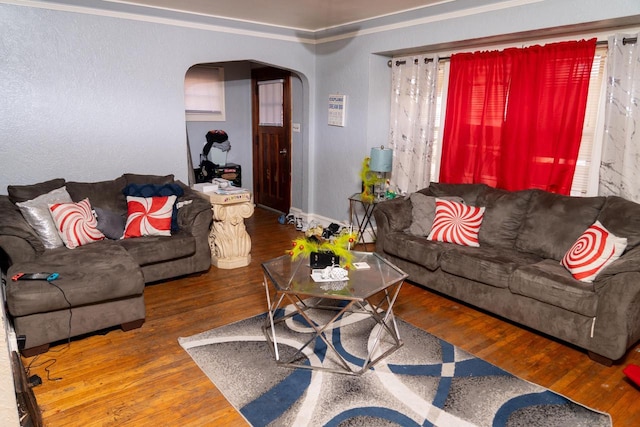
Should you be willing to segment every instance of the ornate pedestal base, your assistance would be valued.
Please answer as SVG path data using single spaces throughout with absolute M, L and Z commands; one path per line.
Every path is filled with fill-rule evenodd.
M 209 236 L 209 243 L 212 255 L 212 265 L 222 269 L 230 269 L 247 266 L 250 262 L 251 239 L 245 228 L 244 219 L 251 217 L 254 211 L 254 206 L 250 193 L 227 196 L 205 193 L 211 202 L 214 221 Z
M 213 214 L 214 222 L 210 234 L 209 241 L 212 252 L 212 264 L 223 269 L 231 269 L 249 265 L 251 258 L 250 254 L 251 246 L 251 240 L 246 230 L 243 219 L 251 217 L 254 211 L 254 206 L 252 202 L 241 202 L 227 205 L 213 204 Z

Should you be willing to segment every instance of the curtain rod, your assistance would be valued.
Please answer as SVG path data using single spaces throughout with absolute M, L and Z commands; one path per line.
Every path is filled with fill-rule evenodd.
M 630 44 L 635 44 L 637 41 L 637 37 L 624 37 L 622 40 L 623 45 Z M 596 45 L 602 45 L 609 44 L 607 40 L 596 41 Z M 395 65 L 397 66 L 406 64 L 406 61 L 402 60 L 396 60 Z M 438 60 L 449 60 L 451 56 L 446 56 L 444 57 L 439 57 Z M 424 62 L 427 63 L 431 62 L 435 59 L 431 58 L 424 58 Z M 395 61 L 389 60 L 387 63 L 388 67 L 392 67 Z M 418 59 L 414 59 L 414 64 L 418 64 Z

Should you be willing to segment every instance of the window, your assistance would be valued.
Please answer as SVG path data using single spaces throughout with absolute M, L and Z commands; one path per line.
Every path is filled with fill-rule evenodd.
M 259 126 L 273 126 L 282 127 L 284 122 L 283 117 L 283 100 L 284 80 L 280 79 L 275 80 L 261 81 L 258 82 L 259 100 Z
M 600 121 L 599 113 L 605 113 L 600 108 L 604 94 L 604 79 L 606 58 L 608 49 L 606 45 L 601 46 L 597 46 L 591 73 L 582 138 L 572 185 L 571 192 L 571 196 L 590 196 L 597 195 L 597 179 L 592 178 L 598 176 L 599 172 L 599 162 L 600 156 L 594 157 L 594 153 L 598 151 L 601 147 L 601 143 L 595 142 L 601 140 L 601 136 L 598 138 L 598 132 L 602 130 L 602 126 L 597 126 Z M 589 185 L 595 181 L 595 186 Z
M 188 70 L 185 77 L 185 112 L 187 121 L 225 121 L 224 81 L 224 68 L 222 67 L 207 65 L 195 65 Z
M 599 149 L 598 132 L 602 131 L 599 121 L 599 115 L 604 94 L 603 88 L 606 65 L 607 45 L 597 45 L 591 73 L 585 118 L 580 148 L 570 194 L 574 196 L 591 196 L 597 194 L 597 181 L 599 156 L 594 157 L 594 153 Z M 441 155 L 442 138 L 446 103 L 449 64 L 449 60 L 440 60 L 438 68 L 436 126 L 434 130 L 433 159 L 431 171 L 431 181 L 438 181 Z M 595 187 L 592 182 L 596 182 Z

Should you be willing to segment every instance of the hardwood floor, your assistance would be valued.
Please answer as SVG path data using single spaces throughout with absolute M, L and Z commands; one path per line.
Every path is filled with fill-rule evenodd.
M 34 389 L 46 426 L 202 426 L 206 425 L 245 426 L 245 422 L 178 344 L 178 337 L 191 335 L 266 311 L 261 262 L 284 253 L 297 233 L 292 225 L 279 225 L 276 213 L 257 208 L 254 216 L 245 222 L 253 244 L 251 266 L 230 270 L 211 269 L 207 273 L 147 286 L 145 293 L 147 316 L 143 327 L 125 333 L 118 329 L 73 340 L 69 344 L 54 345 L 50 351 L 35 358 L 22 358 L 25 366 L 31 365 L 30 373 L 40 375 L 44 383 Z M 640 364 L 640 345 L 636 345 L 621 364 L 606 367 L 590 360 L 586 353 L 406 282 L 394 310 L 399 317 L 524 379 L 549 388 L 587 406 L 611 414 L 615 427 L 640 425 L 640 389 L 626 379 L 621 370 L 629 363 Z M 49 369 L 50 380 L 45 369 Z

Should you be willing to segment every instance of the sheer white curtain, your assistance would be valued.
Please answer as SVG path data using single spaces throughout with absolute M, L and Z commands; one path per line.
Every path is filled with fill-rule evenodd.
M 391 186 L 402 194 L 407 194 L 428 186 L 430 178 L 434 129 L 436 117 L 436 91 L 438 58 L 431 58 L 425 62 L 426 56 L 407 56 L 392 59 L 392 80 L 390 138 L 390 144 L 394 152 L 391 180 Z
M 640 47 L 637 42 L 637 35 L 617 34 L 609 39 L 607 93 L 607 101 L 605 113 L 605 129 L 600 170 L 599 195 L 617 195 L 640 203 Z

